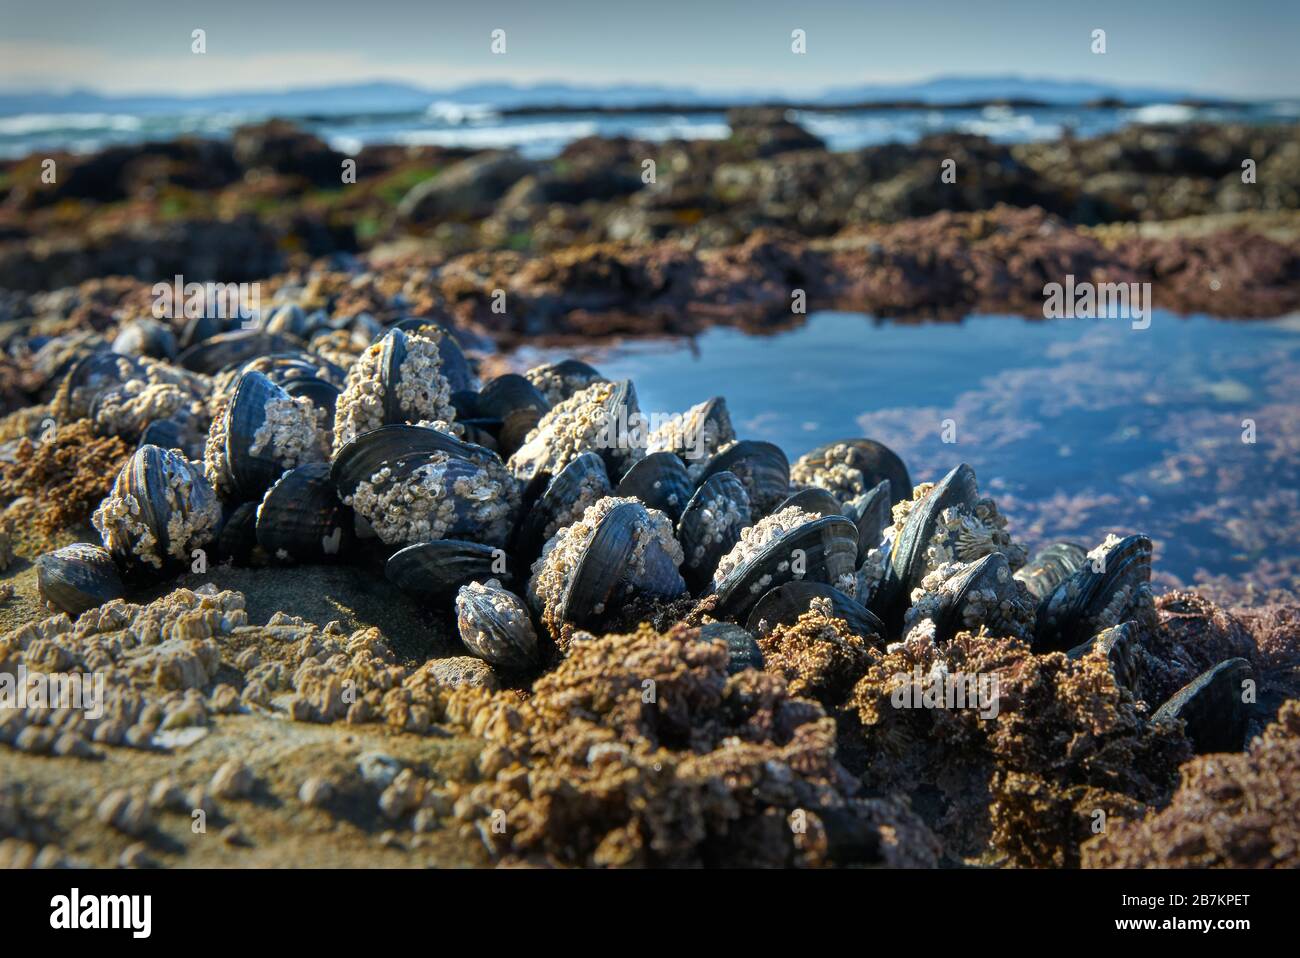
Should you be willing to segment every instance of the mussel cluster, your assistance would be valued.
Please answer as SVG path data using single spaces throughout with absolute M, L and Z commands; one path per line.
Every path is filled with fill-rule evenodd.
M 623 626 L 667 606 L 704 624 L 702 635 L 726 639 L 736 669 L 761 663 L 756 638 L 817 608 L 873 643 L 948 642 L 961 631 L 1019 638 L 1041 653 L 1103 651 L 1119 683 L 1140 690 L 1144 639 L 1157 624 L 1150 586 L 1152 542 L 1144 536 L 1110 537 L 1090 552 L 1073 543 L 1054 543 L 1030 558 L 965 463 L 933 482 L 914 486 L 904 462 L 883 444 L 864 438 L 830 442 L 791 463 L 777 445 L 736 437 L 724 399 L 714 396 L 647 434 L 628 426 L 642 418 L 632 382 L 608 380 L 588 364 L 569 360 L 479 382 L 453 331 L 430 319 L 408 319 L 385 328 L 363 317 L 339 328 L 290 304 L 256 330 L 188 329 L 174 343 L 148 324 L 76 359 L 64 375 L 54 409 L 139 443 L 93 518 L 103 545 L 80 543 L 43 557 L 38 564 L 41 593 L 51 606 L 74 614 L 190 566 L 199 553 L 239 564 L 346 561 L 380 564 L 389 579 L 418 600 L 454 614 L 465 649 L 500 669 L 525 673 L 543 668 L 583 634 Z M 1233 697 L 1222 690 L 1250 666 L 1234 660 L 1203 676 L 1160 708 L 1158 719 L 1182 718 L 1207 741 L 1222 742 L 1224 723 L 1204 718 Z

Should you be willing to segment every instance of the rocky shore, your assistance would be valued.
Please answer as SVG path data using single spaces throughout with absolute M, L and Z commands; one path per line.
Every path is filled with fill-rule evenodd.
M 1135 126 L 1096 139 L 1003 145 L 978 136 L 949 134 L 844 153 L 830 153 L 818 139 L 772 111 L 735 111 L 729 140 L 653 143 L 619 139 L 578 140 L 551 161 L 531 161 L 507 152 L 369 146 L 350 159 L 282 120 L 239 129 L 230 143 L 194 140 L 117 147 L 89 156 L 30 157 L 0 166 L 0 288 L 32 293 L 108 276 L 183 276 L 195 282 L 263 281 L 319 258 L 369 254 L 373 263 L 417 265 L 458 319 L 482 321 L 507 334 L 669 326 L 659 313 L 693 310 L 705 324 L 715 312 L 762 319 L 790 312 L 792 288 L 805 289 L 810 302 L 894 315 L 951 315 L 974 309 L 1036 311 L 1047 279 L 1069 272 L 1101 281 L 1153 282 L 1160 307 L 1233 316 L 1277 315 L 1296 304 L 1300 137 L 1295 126 Z M 496 288 L 513 294 L 508 319 L 491 319 L 482 302 Z M 42 161 L 56 162 L 56 182 L 42 183 Z M 1245 161 L 1254 163 L 1253 182 L 1242 182 Z M 956 182 L 940 180 L 949 162 Z
M 41 183 L 41 156 L 0 166 L 0 676 L 98 674 L 106 708 L 95 718 L 41 701 L 0 710 L 0 866 L 544 866 L 1248 867 L 1297 865 L 1300 776 L 1300 607 L 1292 600 L 1231 609 L 1157 584 L 1147 535 L 1026 550 L 966 464 L 918 485 L 893 451 L 867 438 L 834 443 L 799 457 L 736 434 L 721 399 L 692 408 L 708 458 L 694 463 L 670 427 L 646 442 L 610 444 L 596 436 L 597 413 L 639 413 L 633 388 L 580 363 L 494 378 L 511 347 L 734 325 L 762 330 L 800 321 L 796 301 L 908 319 L 957 319 L 973 311 L 1041 314 L 1047 282 L 1151 283 L 1155 308 L 1249 319 L 1300 310 L 1300 138 L 1295 127 L 1135 127 L 1098 139 L 1006 146 L 964 135 L 836 154 L 779 113 L 737 112 L 727 141 L 580 140 L 549 162 L 496 152 L 370 146 L 351 159 L 283 121 L 241 129 L 229 143 L 186 140 L 56 158 L 56 181 Z M 252 329 L 230 316 L 157 314 L 155 282 L 258 283 L 262 308 Z M 965 674 L 997 682 L 996 714 L 910 703 L 934 677 Z

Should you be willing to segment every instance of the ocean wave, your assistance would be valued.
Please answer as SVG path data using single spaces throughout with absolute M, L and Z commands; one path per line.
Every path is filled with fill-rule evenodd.
M 95 131 L 132 132 L 141 129 L 143 122 L 139 117 L 127 114 L 89 113 L 30 113 L 0 117 L 0 135 L 19 136 L 62 131 Z
M 1132 111 L 1132 117 L 1136 122 L 1149 123 L 1176 123 L 1189 121 L 1196 116 L 1196 109 L 1190 106 L 1177 104 L 1151 104 Z

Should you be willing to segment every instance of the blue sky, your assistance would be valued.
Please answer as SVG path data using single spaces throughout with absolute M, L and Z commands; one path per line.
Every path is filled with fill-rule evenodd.
M 485 80 L 660 83 L 729 91 L 756 90 L 794 94 L 859 83 L 909 82 L 939 75 L 1019 74 L 1172 88 L 1235 96 L 1300 96 L 1300 1 L 1239 0 L 1230 4 L 1200 0 L 1036 0 L 921 0 L 781 3 L 770 0 L 646 0 L 463 0 L 455 4 L 425 0 L 226 0 L 217 3 L 186 0 L 0 0 L 0 89 L 90 88 L 113 93 L 198 93 L 391 78 L 440 88 Z M 790 53 L 790 33 L 795 27 L 807 31 L 808 53 L 800 57 Z M 496 27 L 506 30 L 507 55 L 492 55 L 488 35 Z M 1091 30 L 1106 29 L 1108 52 L 1100 57 L 1089 51 Z M 201 57 L 190 53 L 191 30 L 206 30 L 208 53 Z

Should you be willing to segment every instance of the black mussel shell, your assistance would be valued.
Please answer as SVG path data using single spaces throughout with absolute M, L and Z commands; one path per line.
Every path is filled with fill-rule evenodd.
M 506 374 L 497 377 L 485 384 L 478 396 L 476 407 L 478 416 L 499 421 L 498 438 L 503 454 L 507 457 L 521 445 L 528 434 L 551 407 L 540 391 L 523 376 L 516 374 Z
M 537 632 L 528 609 L 522 599 L 507 590 L 478 582 L 462 587 L 457 594 L 455 604 L 459 634 L 464 645 L 476 656 L 499 668 L 513 670 L 529 669 L 540 661 L 540 649 Z
M 256 532 L 257 518 L 261 502 L 243 502 L 228 513 L 217 539 L 217 547 L 220 556 L 238 565 L 248 565 L 253 564 L 258 553 L 258 545 Z
M 1141 638 L 1135 622 L 1129 621 L 1104 630 L 1086 642 L 1069 650 L 1066 657 L 1073 660 L 1080 659 L 1098 649 L 1102 650 L 1118 685 L 1125 687 L 1136 694 L 1140 693 L 1139 655 L 1141 650 Z
M 850 596 L 827 584 L 805 580 L 793 580 L 771 589 L 760 598 L 749 613 L 746 628 L 757 634 L 765 634 L 778 625 L 793 625 L 804 614 L 810 610 L 815 599 L 829 599 L 833 618 L 843 619 L 854 634 L 864 637 L 873 636 L 882 640 L 885 634 L 884 625 L 876 616 Z
M 727 644 L 729 656 L 728 674 L 733 675 L 748 669 L 762 670 L 764 663 L 762 652 L 754 636 L 747 630 L 731 623 L 714 622 L 701 626 L 699 630 L 699 636 L 701 640 L 709 641 L 724 640 Z
M 193 430 L 186 425 L 172 418 L 153 420 L 142 432 L 138 446 L 152 445 L 169 450 L 180 449 L 188 458 L 201 459 L 203 454 L 202 438 L 194 434 Z
M 273 456 L 278 451 L 269 445 L 257 454 L 251 450 L 256 434 L 265 421 L 268 402 L 285 398 L 285 392 L 259 372 L 249 372 L 241 376 L 230 401 L 225 439 L 225 458 L 230 490 L 235 501 L 259 500 L 265 492 L 284 472 L 284 465 Z
M 1067 578 L 1082 568 L 1087 559 L 1087 550 L 1074 543 L 1062 541 L 1050 544 L 1035 554 L 1015 575 L 1039 601 L 1048 595 Z
M 449 384 L 453 395 L 462 392 L 473 393 L 477 388 L 477 379 L 454 331 L 445 322 L 425 317 L 408 317 L 393 324 L 392 329 L 436 339 L 440 358 L 440 372 Z M 443 332 L 440 338 L 431 332 L 431 328 Z
M 457 419 L 457 423 L 461 428 L 464 441 L 471 443 L 500 454 L 500 445 L 497 438 L 497 434 L 500 430 L 500 423 L 494 420 L 480 419 L 471 419 L 461 420 Z
M 995 552 L 970 563 L 945 581 L 942 586 L 945 597 L 944 605 L 935 615 L 935 641 L 942 643 L 948 642 L 963 629 L 979 628 L 977 624 L 965 621 L 965 613 L 976 590 L 989 590 L 999 597 L 1004 597 L 1016 589 L 1006 556 Z M 997 626 L 1002 625 L 996 612 L 985 610 L 984 614 L 976 617 L 978 622 L 997 632 Z
M 738 621 L 745 617 L 766 591 L 778 585 L 797 579 L 833 584 L 851 578 L 854 573 L 857 552 L 856 527 L 844 516 L 827 516 L 813 520 L 786 532 L 732 569 L 715 590 L 718 600 L 713 613 L 717 618 Z M 796 553 L 801 553 L 800 570 L 795 569 Z
M 177 566 L 180 560 L 172 554 L 173 518 L 191 519 L 206 515 L 212 519 L 211 529 L 190 535 L 190 541 L 196 548 L 205 545 L 220 526 L 221 508 L 214 492 L 204 477 L 201 465 L 191 462 L 173 452 L 151 445 L 140 446 L 123 467 L 114 485 L 114 493 L 132 496 L 138 506 L 137 521 L 148 529 L 154 541 L 153 549 L 165 568 Z M 140 546 L 140 537 L 120 522 L 110 521 L 102 531 L 104 543 L 123 570 L 133 577 L 155 578 L 159 570 L 134 551 Z M 168 490 L 173 488 L 173 481 L 178 492 L 172 503 Z M 182 487 L 186 490 L 183 496 L 178 493 Z
M 402 367 L 408 352 L 408 345 L 406 335 L 401 329 L 391 329 L 382 336 L 379 366 L 379 377 L 383 385 L 384 423 L 401 423 L 407 418 L 401 406 L 398 389 L 402 379 Z
M 184 351 L 227 330 L 227 325 L 222 319 L 212 316 L 204 315 L 189 319 L 182 330 L 178 342 L 179 349 Z
M 772 512 L 779 512 L 788 507 L 795 506 L 808 513 L 821 516 L 846 514 L 839 502 L 830 492 L 819 488 L 807 488 L 794 493 L 781 502 Z
M 845 504 L 842 513 L 855 522 L 858 529 L 859 552 L 858 561 L 860 566 L 871 550 L 880 546 L 883 541 L 884 533 L 892 524 L 892 504 L 891 491 L 892 485 L 887 478 L 867 492 Z
M 735 436 L 725 399 L 719 395 L 693 407 L 661 428 L 651 436 L 649 445 L 657 451 L 671 451 L 690 464 L 702 463 L 715 453 L 719 447 L 734 440 Z
M 548 528 L 564 516 L 575 520 L 581 516 L 572 514 L 580 502 L 585 501 L 588 506 L 611 494 L 611 488 L 603 461 L 596 453 L 587 452 L 579 455 L 552 478 L 549 473 L 539 473 L 524 495 L 524 505 L 514 540 L 513 551 L 523 563 L 530 564 L 539 555 L 548 538 Z M 535 487 L 542 484 L 542 491 L 538 494 Z
M 290 397 L 307 397 L 317 409 L 323 410 L 326 414 L 327 422 L 333 422 L 337 400 L 341 394 L 341 390 L 332 383 L 317 377 L 294 378 L 281 386 Z
M 775 445 L 764 441 L 744 440 L 734 444 L 716 455 L 710 460 L 701 477 L 701 482 L 722 471 L 730 471 L 743 483 L 749 496 L 753 518 L 757 520 L 769 514 L 789 495 L 790 477 L 789 463 L 783 451 Z
M 1198 754 L 1240 751 L 1244 745 L 1250 718 L 1250 706 L 1246 701 L 1246 683 L 1253 680 L 1253 669 L 1249 661 L 1243 658 L 1233 658 L 1219 664 L 1202 674 L 1175 694 L 1157 710 L 1152 719 L 1153 723 L 1169 723 L 1181 718 L 1185 723 L 1185 731 Z
M 834 447 L 845 446 L 851 450 L 848 465 L 862 473 L 865 489 L 871 489 L 884 480 L 889 480 L 892 497 L 891 505 L 911 496 L 913 485 L 905 465 L 899 456 L 882 443 L 867 438 L 853 438 L 834 441 L 823 445 L 801 457 L 799 463 L 814 463 L 825 458 L 828 451 Z
M 144 366 L 136 357 L 102 350 L 82 357 L 71 366 L 60 388 L 59 395 L 53 410 L 59 419 L 69 421 L 85 417 L 98 397 L 105 392 L 133 379 L 144 379 L 148 377 Z
M 329 466 L 324 463 L 312 463 L 297 467 L 284 473 L 266 493 L 256 514 L 256 541 L 271 559 L 283 562 L 324 562 L 345 560 L 354 553 L 353 511 L 340 501 L 329 474 Z
M 693 485 L 680 458 L 672 452 L 661 452 L 648 455 L 633 464 L 620 481 L 614 492 L 616 497 L 636 497 L 648 507 L 662 511 L 674 524 L 679 520 L 692 494 Z
M 626 600 L 632 597 L 671 600 L 685 594 L 686 586 L 669 554 L 653 538 L 647 543 L 642 542 L 643 506 L 628 502 L 615 506 L 604 516 L 587 546 L 563 593 L 557 619 L 583 629 L 601 629 L 616 621 Z
M 74 619 L 82 613 L 124 595 L 124 587 L 117 568 L 110 553 L 100 546 L 87 543 L 76 543 L 40 556 L 36 561 L 38 590 L 41 597 L 49 606 L 66 613 Z
M 697 594 L 707 587 L 721 558 L 731 550 L 739 540 L 742 530 L 752 524 L 748 495 L 742 483 L 733 473 L 723 471 L 715 474 L 701 484 L 687 503 L 677 527 L 677 535 L 685 554 L 682 573 L 693 593 Z M 719 528 L 714 507 L 720 502 L 728 504 L 738 513 L 735 521 Z
M 444 604 L 452 600 L 462 586 L 470 582 L 497 579 L 505 586 L 515 580 L 511 562 L 502 550 L 478 543 L 451 539 L 442 539 L 408 546 L 393 553 L 385 565 L 385 574 L 388 579 L 414 598 L 430 604 Z
M 595 383 L 605 381 L 605 377 L 593 367 L 582 361 L 570 358 L 562 360 L 556 363 L 544 365 L 528 372 L 535 374 L 530 379 L 539 378 L 544 375 L 550 377 L 557 377 L 562 381 L 562 385 L 557 386 L 560 394 L 549 397 L 554 404 L 564 400 Z
M 207 375 L 212 375 L 264 355 L 279 353 L 292 352 L 301 348 L 297 340 L 278 334 L 267 333 L 257 329 L 241 329 L 231 332 L 217 334 L 196 343 L 183 350 L 177 358 L 177 363 L 183 368 Z
M 1058 585 L 1039 605 L 1033 648 L 1035 652 L 1067 651 L 1117 622 L 1104 620 L 1104 616 L 1117 614 L 1128 618 L 1140 613 L 1142 605 L 1150 605 L 1149 585 L 1151 572 L 1152 542 L 1146 536 L 1134 535 L 1118 541 L 1104 556 L 1096 569 L 1090 561 Z M 1112 608 L 1114 601 L 1124 589 L 1130 593 L 1122 608 Z
M 123 326 L 113 342 L 112 351 L 120 354 L 151 357 L 171 361 L 178 353 L 178 343 L 174 331 L 166 324 L 154 319 L 137 319 Z
M 346 498 L 354 494 L 359 483 L 368 480 L 386 465 L 397 471 L 410 461 L 427 459 L 431 453 L 442 452 L 479 464 L 498 458 L 492 451 L 431 428 L 398 423 L 386 425 L 359 435 L 345 443 L 333 460 L 331 475 L 341 497 Z
M 939 517 L 948 508 L 956 506 L 972 507 L 978 498 L 977 480 L 971 467 L 963 463 L 956 467 L 930 489 L 924 499 L 914 504 L 890 551 L 890 561 L 884 578 L 871 600 L 871 609 L 889 626 L 899 622 L 910 600 L 911 592 L 919 585 L 925 574 L 925 551 L 934 533 Z

